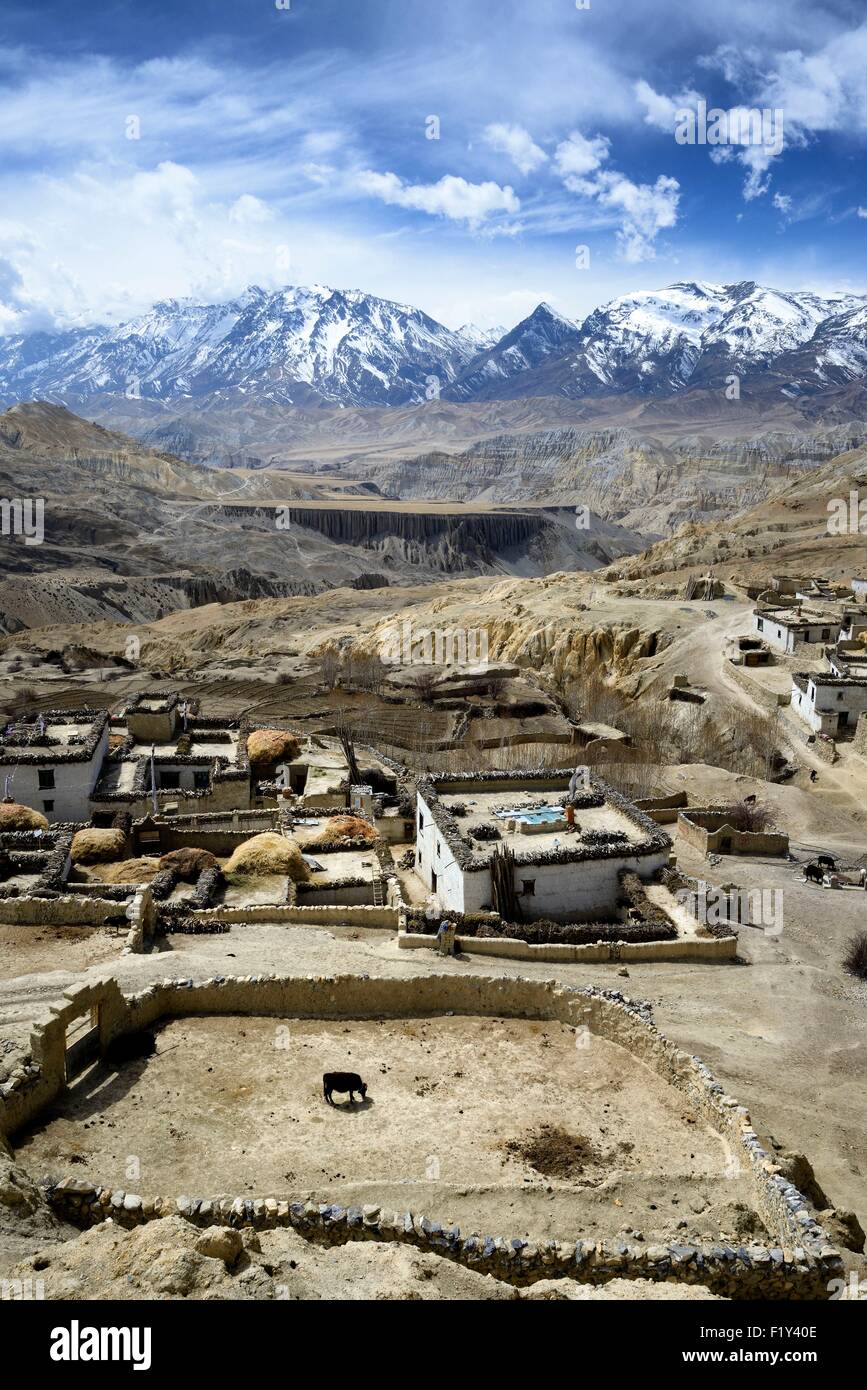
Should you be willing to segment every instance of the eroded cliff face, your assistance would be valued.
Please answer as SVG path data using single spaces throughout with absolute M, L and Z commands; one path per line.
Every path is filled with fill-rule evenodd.
M 554 575 L 538 581 L 506 581 L 479 594 L 467 593 L 437 599 L 429 604 L 416 604 L 404 618 L 397 610 L 352 641 L 367 652 L 381 649 L 395 625 L 407 620 L 415 635 L 429 629 L 451 631 L 484 631 L 489 661 L 496 664 L 515 665 L 561 684 L 594 674 L 626 689 L 644 661 L 668 647 L 672 637 L 663 627 L 650 623 L 637 625 L 628 610 L 608 617 L 582 600 L 590 594 L 580 579 L 566 575 Z
M 409 542 L 428 543 L 445 536 L 452 537 L 455 548 L 495 551 L 528 544 L 544 525 L 544 517 L 518 513 L 494 512 L 465 516 L 406 510 L 347 509 L 322 507 L 309 508 L 288 507 L 280 509 L 290 523 L 318 530 L 330 540 L 356 545 L 369 545 L 385 535 L 392 535 Z
M 750 439 L 719 440 L 696 432 L 670 441 L 628 429 L 561 428 L 530 433 L 500 435 L 456 452 L 432 451 L 404 457 L 352 458 L 352 474 L 374 481 L 389 498 L 511 502 L 534 501 L 554 506 L 586 505 L 603 517 L 614 520 L 650 539 L 669 534 L 684 522 L 719 519 L 760 502 L 784 482 L 865 441 L 865 426 L 851 425 L 810 434 L 780 431 Z

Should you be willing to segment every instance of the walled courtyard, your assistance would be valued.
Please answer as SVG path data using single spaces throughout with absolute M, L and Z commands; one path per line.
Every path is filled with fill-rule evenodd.
M 683 1095 L 622 1047 L 559 1022 L 468 1017 L 326 1022 L 230 1015 L 170 1020 L 158 1030 L 156 1055 L 113 1068 L 101 1062 L 79 1077 L 32 1133 L 18 1139 L 17 1154 L 32 1173 L 62 1173 L 147 1195 L 193 1192 L 251 1194 L 415 1209 L 464 1230 L 502 1229 L 532 1238 L 616 1235 L 632 1228 L 649 1241 L 707 1239 L 725 1231 L 731 1239 L 762 1238 L 764 1227 L 748 1206 L 748 1183 L 732 1169 L 731 1152 L 722 1137 L 690 1112 Z M 327 1105 L 322 1094 L 321 1073 L 334 1069 L 357 1069 L 370 1087 L 365 1103 Z M 141 1175 L 130 1178 L 131 1160 Z

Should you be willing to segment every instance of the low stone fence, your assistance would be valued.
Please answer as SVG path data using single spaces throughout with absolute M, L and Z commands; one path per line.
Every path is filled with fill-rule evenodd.
M 143 953 L 153 936 L 156 922 L 156 906 L 149 886 L 144 885 L 137 889 L 126 912 L 130 925 L 124 950 L 130 953 Z
M 119 927 L 129 922 L 124 950 L 133 953 L 141 953 L 146 949 L 153 934 L 156 910 L 150 887 L 144 884 L 135 890 L 130 889 L 121 899 L 108 899 L 85 895 L 66 895 L 51 897 L 19 897 L 0 900 L 0 922 L 5 925 L 36 926 L 90 927 L 96 929 L 110 925 Z
M 791 699 L 791 690 L 780 692 L 771 690 L 765 685 L 747 674 L 748 669 L 759 670 L 763 667 L 746 668 L 729 660 L 725 670 L 750 696 L 753 700 L 760 704 L 770 713 L 775 714 L 778 708 L 789 706 Z M 815 655 L 815 650 L 811 650 L 808 655 Z
M 737 937 L 732 935 L 719 938 L 681 938 L 665 941 L 634 942 L 613 940 L 579 945 L 548 943 L 538 945 L 504 937 L 468 937 L 456 934 L 455 947 L 463 953 L 479 954 L 535 961 L 568 962 L 587 964 L 619 962 L 682 961 L 688 960 L 703 961 L 734 959 L 737 953 Z M 398 935 L 398 946 L 403 949 L 437 949 L 437 936 L 401 931 Z
M 676 821 L 680 809 L 685 808 L 688 804 L 688 795 L 684 790 L 670 795 L 636 800 L 635 804 L 658 824 L 670 824 Z
M 18 1070 L 0 1089 L 0 1134 L 5 1136 L 31 1122 L 64 1089 L 66 1027 L 87 1009 L 96 1017 L 101 1050 L 116 1036 L 146 1028 L 166 1017 L 218 1014 L 337 1019 L 466 1015 L 554 1020 L 615 1042 L 679 1091 L 697 1121 L 711 1125 L 729 1149 L 728 1169 L 747 1179 L 753 1205 L 774 1243 L 734 1247 L 714 1243 L 649 1245 L 622 1240 L 530 1243 L 520 1239 L 461 1234 L 412 1213 L 387 1214 L 374 1207 L 343 1207 L 245 1197 L 150 1199 L 72 1179 L 46 1183 L 47 1195 L 61 1215 L 85 1227 L 110 1217 L 127 1226 L 177 1213 L 200 1225 L 294 1226 L 309 1238 L 331 1244 L 357 1238 L 398 1241 L 425 1248 L 517 1284 L 562 1275 L 598 1284 L 615 1277 L 661 1279 L 703 1284 L 728 1297 L 792 1300 L 829 1297 L 828 1281 L 841 1277 L 843 1262 L 800 1193 L 761 1146 L 749 1116 L 699 1059 L 681 1050 L 654 1027 L 649 1006 L 628 999 L 616 991 L 566 987 L 553 981 L 430 975 L 412 978 L 310 977 L 216 977 L 196 985 L 190 980 L 166 980 L 126 999 L 112 978 L 67 991 L 67 1002 L 34 1028 L 31 1038 L 32 1065 Z
M 124 918 L 126 898 L 133 892 L 131 888 L 129 893 L 121 901 L 86 895 L 59 895 L 54 897 L 26 896 L 0 899 L 0 923 L 11 925 L 64 926 L 80 926 L 99 927 L 104 925 L 109 918 Z
M 388 1212 L 375 1205 L 353 1206 L 292 1202 L 271 1197 L 156 1198 L 151 1200 L 69 1178 L 48 1189 L 47 1196 L 60 1219 L 85 1228 L 108 1218 L 127 1229 L 169 1215 L 180 1215 L 196 1226 L 246 1227 L 264 1231 L 289 1226 L 318 1246 L 336 1246 L 355 1240 L 398 1243 L 438 1254 L 477 1272 L 520 1287 L 543 1280 L 565 1278 L 600 1286 L 615 1278 L 703 1285 L 718 1295 L 732 1299 L 794 1300 L 829 1298 L 828 1281 L 840 1275 L 829 1258 L 808 1267 L 789 1250 L 751 1245 L 746 1247 L 634 1244 L 619 1240 L 541 1241 L 475 1234 L 463 1237 L 458 1226 L 449 1228 L 416 1212 Z
M 399 929 L 399 907 L 385 905 L 377 906 L 362 904 L 303 906 L 299 905 L 278 905 L 258 904 L 241 907 L 218 906 L 212 909 L 188 914 L 198 920 L 205 921 L 212 918 L 234 923 L 255 922 L 268 922 L 315 926 L 352 926 Z

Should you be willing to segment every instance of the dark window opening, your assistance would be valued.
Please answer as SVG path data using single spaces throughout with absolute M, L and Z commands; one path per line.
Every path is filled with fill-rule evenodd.
M 529 895 L 534 895 L 535 891 L 535 879 L 526 879 L 522 881 L 522 894 Z
M 53 769 L 38 769 L 38 783 L 39 789 L 53 789 L 55 786 L 55 773 Z

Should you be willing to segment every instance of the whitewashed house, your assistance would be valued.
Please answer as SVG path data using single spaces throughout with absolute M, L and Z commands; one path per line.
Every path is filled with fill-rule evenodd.
M 85 820 L 90 818 L 89 800 L 108 750 L 109 717 L 105 712 L 80 711 L 50 711 L 5 725 L 0 742 L 0 787 L 2 794 L 45 815 L 49 822 Z
M 525 919 L 540 918 L 562 921 L 616 920 L 621 874 L 628 870 L 648 880 L 668 863 L 671 843 L 666 833 L 634 805 L 591 775 L 572 799 L 572 824 L 566 810 L 570 771 L 481 772 L 461 777 L 438 775 L 425 778 L 417 788 L 416 871 L 444 911 L 471 913 L 495 907 L 491 863 L 501 846 L 510 850 L 515 898 Z
M 854 729 L 862 712 L 867 711 L 867 678 L 845 677 L 827 673 L 798 673 L 793 676 L 791 704 L 793 709 L 810 727 L 814 732 L 834 736 L 847 729 Z
M 752 630 L 770 647 L 784 654 L 793 654 L 798 643 L 834 643 L 840 638 L 841 622 L 839 617 L 817 613 L 795 607 L 778 609 L 754 609 Z

